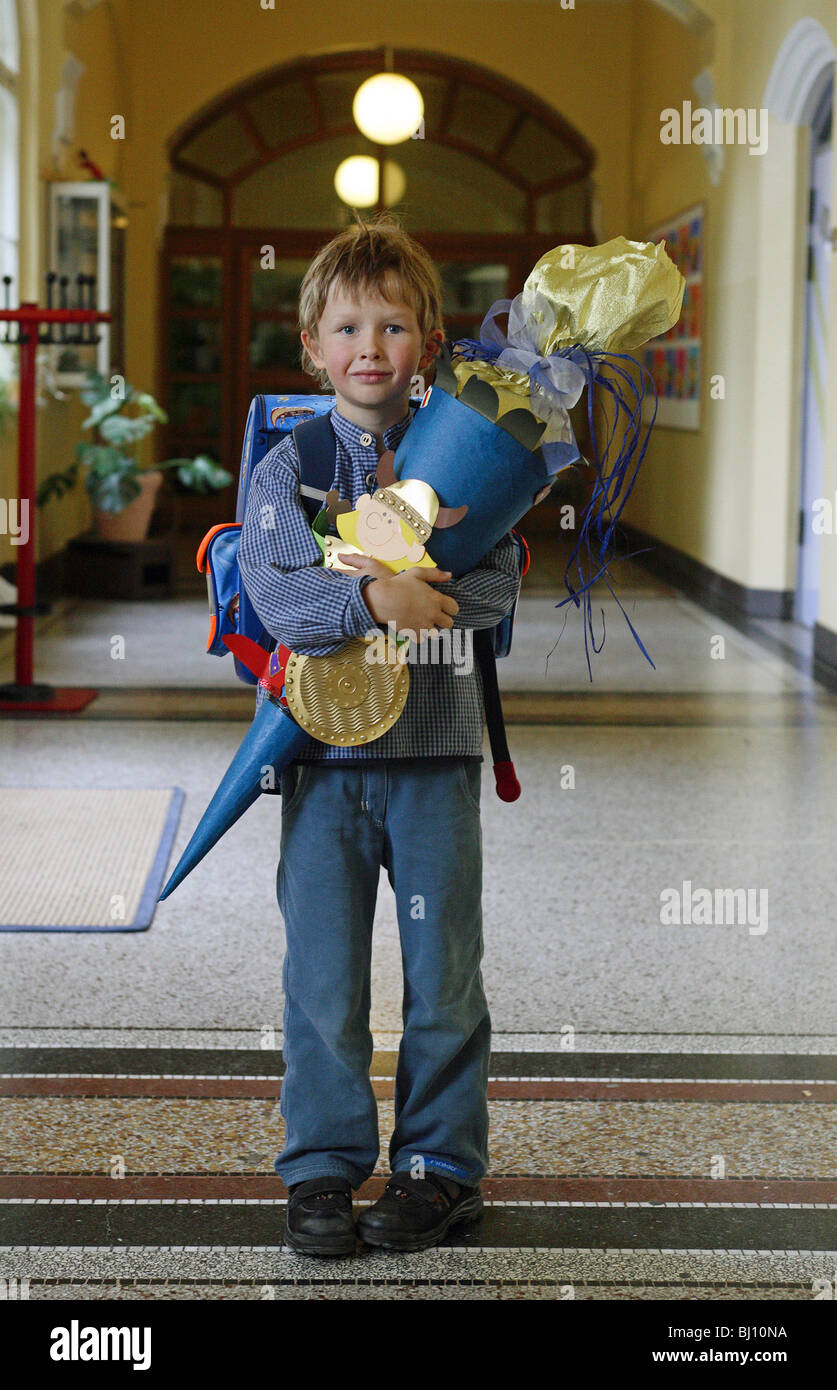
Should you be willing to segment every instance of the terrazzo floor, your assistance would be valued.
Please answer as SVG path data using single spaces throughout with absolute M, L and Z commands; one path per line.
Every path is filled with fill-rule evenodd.
M 622 572 L 619 594 L 658 670 L 643 658 L 614 602 L 605 594 L 607 638 L 589 683 L 580 614 L 574 612 L 547 663 L 562 620 L 542 566 L 520 598 L 512 656 L 499 666 L 512 750 L 524 796 L 511 808 L 493 796 L 488 745 L 483 768 L 485 983 L 493 1015 L 490 1158 L 483 1220 L 452 1231 L 439 1249 L 407 1256 L 361 1248 L 347 1261 L 308 1261 L 283 1245 L 284 1189 L 271 1167 L 280 1146 L 282 921 L 274 898 L 282 800 L 264 796 L 157 914 L 149 932 L 105 936 L 1 933 L 0 1278 L 24 1281 L 28 1299 L 364 1299 L 810 1300 L 835 1269 L 837 1063 L 832 869 L 837 813 L 837 702 L 806 670 L 804 633 L 765 623 L 742 632 L 631 567 Z M 36 677 L 103 692 L 80 716 L 0 718 L 4 786 L 182 786 L 188 792 L 171 860 L 177 859 L 240 739 L 254 699 L 221 663 L 205 657 L 206 603 L 191 578 L 169 604 L 62 603 L 38 625 Z M 392 1122 L 392 1081 L 400 1028 L 400 961 L 393 898 L 383 873 L 374 933 L 372 1023 L 383 1154 Z M 662 925 L 660 894 L 689 880 L 697 885 L 749 886 L 767 893 L 762 918 L 728 925 Z M 382 1161 L 356 1202 L 374 1201 L 388 1171 Z M 11 635 L 0 632 L 0 681 L 10 676 Z M 125 660 L 111 660 L 113 635 L 125 638 Z

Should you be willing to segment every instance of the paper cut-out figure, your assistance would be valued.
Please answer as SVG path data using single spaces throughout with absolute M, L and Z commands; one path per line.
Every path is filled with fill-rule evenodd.
M 413 567 L 435 567 L 436 563 L 426 550 L 425 545 L 434 527 L 451 527 L 467 512 L 467 507 L 441 508 L 435 491 L 427 484 L 417 479 L 396 481 L 392 469 L 393 451 L 388 451 L 379 459 L 378 476 L 384 482 L 373 494 L 361 494 L 354 510 L 332 490 L 326 497 L 326 516 L 337 528 L 340 539 L 323 533 L 315 526 L 314 535 L 323 552 L 324 567 L 354 573 L 354 567 L 338 558 L 341 551 L 362 554 L 380 561 L 396 574 Z

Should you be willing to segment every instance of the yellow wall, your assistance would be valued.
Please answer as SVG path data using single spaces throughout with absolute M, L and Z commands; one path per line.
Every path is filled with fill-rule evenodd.
M 233 0 L 213 0 L 209 24 L 205 0 L 142 0 L 143 23 L 131 30 L 130 61 L 135 132 L 125 146 L 126 180 L 132 200 L 129 236 L 129 372 L 150 381 L 156 362 L 155 324 L 147 300 L 156 285 L 156 268 L 167 167 L 165 142 L 197 111 L 225 91 L 262 70 L 307 54 L 388 43 L 446 53 L 495 69 L 544 98 L 582 131 L 598 152 L 596 176 L 602 191 L 602 227 L 605 237 L 624 229 L 628 203 L 630 109 L 629 53 L 631 10 L 619 4 L 596 4 L 582 13 L 563 10 L 556 4 L 464 0 L 416 5 L 410 0 L 372 0 L 360 7 L 330 0 L 311 7 L 280 4 L 271 12 Z M 131 0 L 116 0 L 121 28 L 134 8 Z
M 622 3 L 599 3 L 574 12 L 555 3 L 466 0 L 418 5 L 411 0 L 372 0 L 360 7 L 336 0 L 292 8 L 282 0 L 270 11 L 254 0 L 109 0 L 86 12 L 65 11 L 62 0 L 40 0 L 42 68 L 39 108 L 42 175 L 54 178 L 49 149 L 56 92 L 65 48 L 86 65 L 78 90 L 75 146 L 82 146 L 125 193 L 128 215 L 126 285 L 126 375 L 135 383 L 153 390 L 158 383 L 156 303 L 159 246 L 165 219 L 168 141 L 183 123 L 229 88 L 261 71 L 305 54 L 390 42 L 453 55 L 505 73 L 567 115 L 598 151 L 597 179 L 600 189 L 603 239 L 625 230 L 629 195 L 630 78 L 629 63 L 632 15 Z M 39 413 L 39 476 L 52 470 L 78 436 L 78 409 L 54 404 Z M 52 503 L 41 512 L 38 557 L 43 559 L 88 525 L 87 501 L 80 493 L 72 502 Z M 0 470 L 8 490 L 12 457 L 9 440 L 0 443 Z M 125 142 L 110 139 L 110 116 L 126 116 Z M 65 177 L 75 173 L 72 166 L 59 171 Z M 0 561 L 14 557 L 0 548 Z
M 35 8 L 38 31 L 39 97 L 37 110 L 39 187 L 37 199 L 40 230 L 34 290 L 42 304 L 45 298 L 47 182 L 59 179 L 85 179 L 89 176 L 75 163 L 75 149 L 86 149 L 109 177 L 119 177 L 121 149 L 117 142 L 101 139 L 100 128 L 104 113 L 123 110 L 118 94 L 126 60 L 116 47 L 112 13 L 107 3 L 88 13 L 81 22 L 65 14 L 62 0 L 38 0 Z M 72 391 L 64 402 L 47 396 L 36 412 L 38 479 L 73 463 L 73 446 L 82 436 L 79 426 L 87 412 Z M 91 526 L 91 513 L 86 493 L 80 483 L 70 494 L 37 510 L 36 559 L 40 561 L 61 550 L 68 540 Z M 72 52 L 86 67 L 79 84 L 73 145 L 53 158 L 52 139 L 55 122 L 55 95 L 61 84 L 61 69 L 68 52 Z M 3 496 L 17 495 L 17 432 L 14 418 L 0 442 L 0 484 Z M 0 563 L 15 561 L 18 552 L 5 535 L 0 537 Z M 28 190 L 23 189 L 22 212 L 28 204 Z M 17 302 L 19 285 L 13 286 L 13 302 Z M 23 111 L 22 117 L 31 119 L 32 113 Z
M 642 239 L 649 227 L 697 201 L 707 204 L 705 377 L 720 372 L 727 383 L 725 401 L 704 401 L 702 429 L 693 434 L 659 427 L 625 517 L 734 580 L 763 589 L 792 587 L 798 446 L 798 362 L 791 361 L 775 420 L 756 410 L 760 382 L 780 373 L 800 324 L 801 297 L 779 326 L 785 355 L 775 358 L 771 330 L 760 315 L 757 277 L 781 272 L 779 243 L 759 238 L 760 159 L 741 147 L 727 147 L 721 183 L 713 188 L 698 146 L 662 146 L 658 113 L 687 99 L 699 104 L 691 80 L 708 61 L 722 106 L 759 108 L 779 44 L 793 23 L 806 14 L 818 18 L 837 44 L 837 9 L 832 0 L 701 0 L 715 28 L 691 33 L 647 0 L 626 4 L 581 0 L 569 11 L 557 0 L 427 0 L 370 0 L 364 7 L 330 0 L 311 6 L 261 8 L 259 0 L 110 0 L 86 12 L 66 11 L 61 0 L 39 0 L 41 70 L 38 110 L 42 176 L 70 176 L 74 166 L 54 167 L 49 146 L 63 53 L 70 50 L 87 66 L 79 86 L 75 141 L 118 181 L 127 202 L 126 374 L 137 384 L 155 389 L 158 363 L 156 307 L 159 245 L 166 218 L 167 142 L 197 111 L 246 78 L 301 55 L 387 42 L 441 52 L 502 72 L 546 100 L 584 134 L 596 151 L 602 241 L 619 233 Z M 39 412 L 39 474 L 66 460 L 78 434 L 78 406 L 53 404 Z M 39 558 L 46 557 L 88 524 L 87 500 L 81 494 L 40 514 Z M 837 632 L 837 545 L 825 546 L 822 621 Z M 771 122 L 771 148 L 804 154 L 804 138 Z M 0 443 L 0 474 L 6 495 L 13 491 L 10 440 Z M 832 494 L 837 486 L 837 429 L 831 424 L 827 477 Z M 803 216 L 804 185 L 802 180 L 784 190 L 784 203 Z M 110 139 L 110 117 L 117 112 L 126 117 L 127 139 Z M 831 382 L 836 381 L 837 331 L 832 334 Z M 837 273 L 832 278 L 832 322 L 837 322 Z
M 637 487 L 624 514 L 631 521 L 743 585 L 769 589 L 794 588 L 799 487 L 801 366 L 804 278 L 804 227 L 807 178 L 807 133 L 770 118 L 768 154 L 754 157 L 742 146 L 727 146 L 720 184 L 713 188 L 699 146 L 662 146 L 658 140 L 660 110 L 687 100 L 700 104 L 690 82 L 703 64 L 689 61 L 689 41 L 674 22 L 644 4 L 637 16 L 637 63 L 635 71 L 634 207 L 644 227 L 698 201 L 707 205 L 703 426 L 696 434 L 658 427 Z M 827 0 L 702 0 L 702 10 L 716 22 L 711 68 L 720 106 L 761 109 L 768 79 L 785 34 L 804 16 L 818 19 L 837 47 L 837 6 Z M 837 630 L 837 574 L 833 547 L 825 537 L 821 623 Z M 791 273 L 794 278 L 794 302 L 781 313 L 759 315 L 760 302 Z M 769 160 L 781 170 L 775 206 L 760 219 L 761 184 Z M 828 454 L 826 495 L 837 486 L 837 439 L 832 431 Z M 770 217 L 783 218 L 796 235 L 795 262 L 793 245 L 771 235 Z M 706 382 L 712 373 L 725 377 L 725 400 L 709 400 Z M 837 276 L 832 276 L 832 323 L 837 325 Z M 796 159 L 796 182 L 784 175 L 792 165 L 791 150 Z M 764 391 L 766 377 L 773 377 L 776 390 Z

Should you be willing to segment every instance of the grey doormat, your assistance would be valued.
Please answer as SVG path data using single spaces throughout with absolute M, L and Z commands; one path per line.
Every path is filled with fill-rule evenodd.
M 78 789 L 74 788 L 5 788 L 0 789 L 0 931 L 52 931 L 113 932 L 146 930 L 152 922 L 185 796 L 181 788 Z

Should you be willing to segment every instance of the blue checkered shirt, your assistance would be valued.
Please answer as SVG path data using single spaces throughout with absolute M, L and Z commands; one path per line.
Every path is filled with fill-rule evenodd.
M 323 568 L 321 551 L 299 498 L 298 458 L 290 433 L 263 457 L 251 480 L 238 553 L 240 571 L 251 602 L 266 631 L 298 654 L 323 655 L 339 651 L 350 638 L 385 632 L 386 626 L 375 623 L 361 592 L 373 578 Z M 354 747 L 333 746 L 314 739 L 299 755 L 299 761 L 345 766 L 433 757 L 481 761 L 484 711 L 479 665 L 466 631 L 457 638 L 427 638 L 418 648 L 419 655 L 408 661 L 409 691 L 402 713 L 393 726 L 375 741 Z M 519 589 L 517 550 L 512 534 L 508 532 L 471 571 L 455 580 L 434 584 L 433 588 L 456 599 L 460 609 L 453 617 L 454 629 L 475 629 L 495 626 L 512 606 Z M 333 410 L 330 416 L 337 441 L 334 487 L 354 508 L 359 496 L 376 488 L 377 450 L 374 436 Z M 384 432 L 385 448 L 396 450 L 413 417 L 409 414 Z M 266 694 L 259 686 L 256 707 L 257 712 Z M 439 649 L 438 664 L 431 664 L 433 647 Z M 427 660 L 421 661 L 421 648 L 427 649 Z

